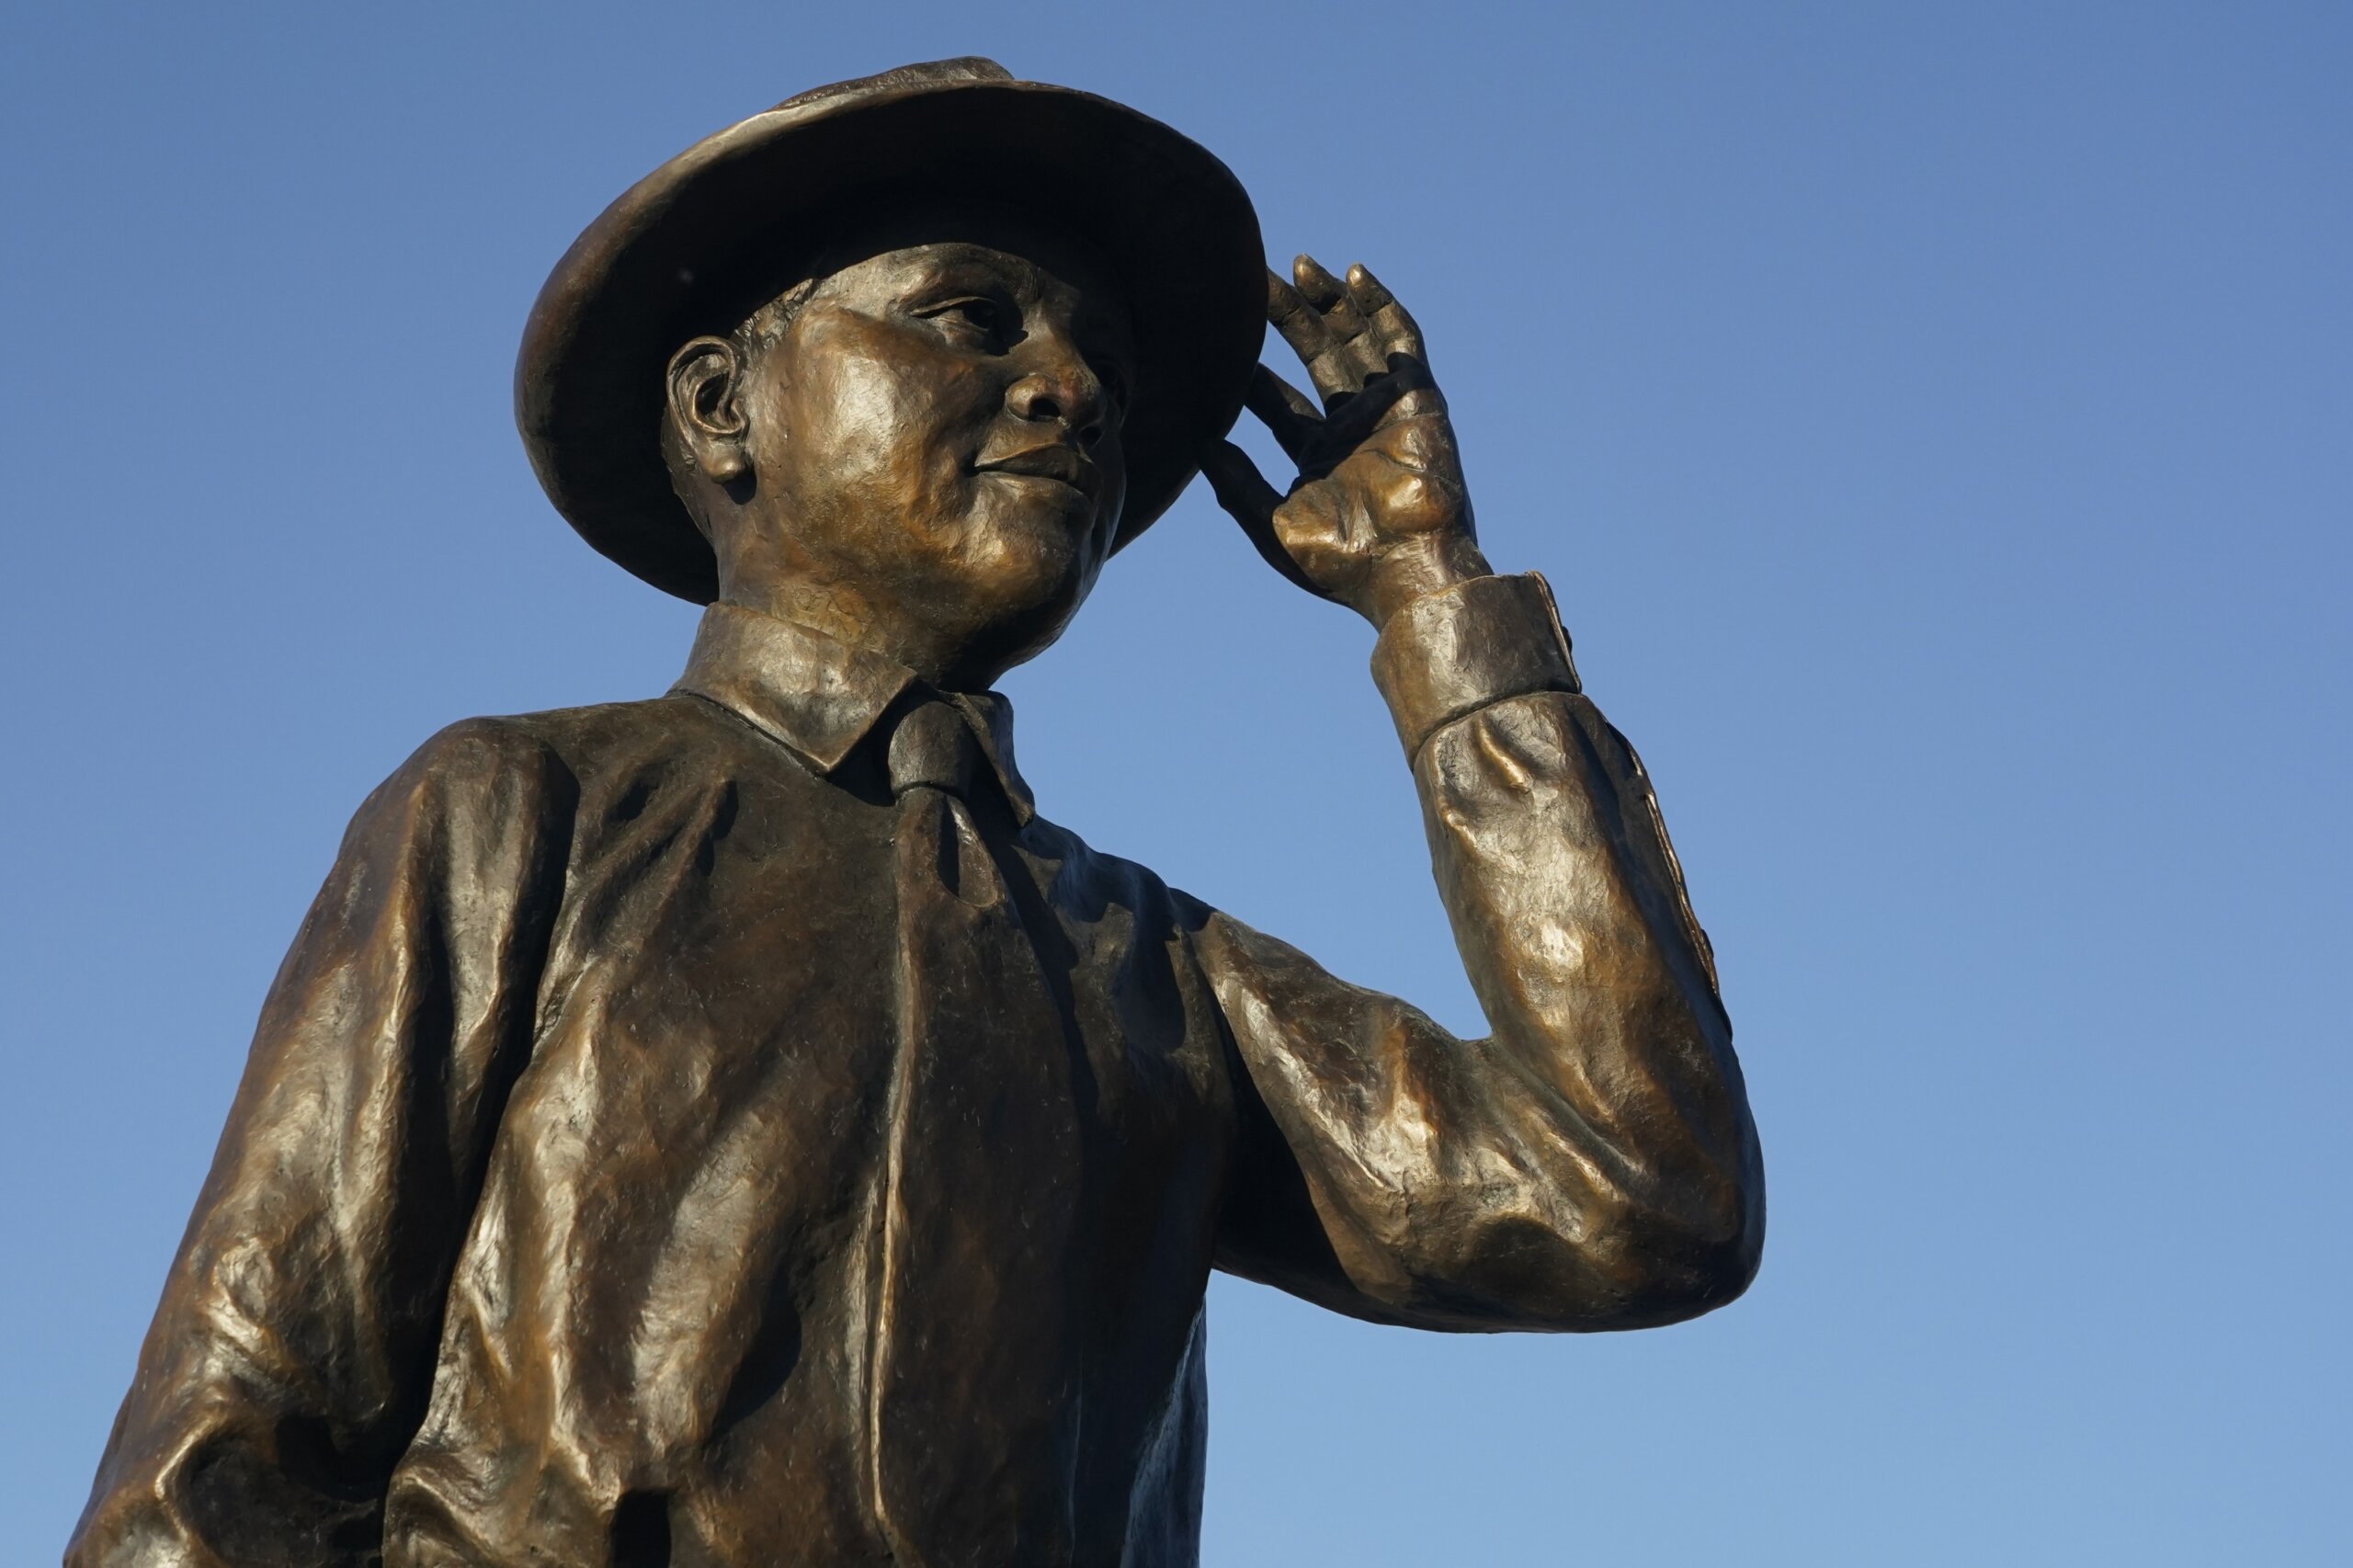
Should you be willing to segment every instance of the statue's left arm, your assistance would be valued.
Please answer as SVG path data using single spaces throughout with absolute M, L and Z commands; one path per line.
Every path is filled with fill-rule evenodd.
M 1411 320 L 1360 267 L 1343 285 L 1302 257 L 1296 286 L 1275 282 L 1272 313 L 1314 377 L 1323 412 L 1264 371 L 1251 403 L 1302 467 L 1302 481 L 1279 494 L 1230 447 L 1204 462 L 1222 501 L 1277 568 L 1309 590 L 1357 608 L 1381 628 L 1373 665 L 1412 764 L 1440 892 L 1491 1034 L 1461 1040 L 1403 1001 L 1341 983 L 1298 951 L 1219 915 L 1209 916 L 1195 942 L 1239 1056 L 1241 1138 L 1221 1228 L 1219 1265 L 1358 1316 L 1439 1328 L 1608 1329 L 1692 1317 L 1738 1295 L 1755 1273 L 1765 1222 L 1761 1158 L 1711 959 L 1641 761 L 1578 688 L 1566 642 L 1541 579 L 1492 575 L 1475 548 L 1450 429 Z

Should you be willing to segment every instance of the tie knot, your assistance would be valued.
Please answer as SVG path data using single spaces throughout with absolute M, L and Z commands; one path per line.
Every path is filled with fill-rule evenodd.
M 895 795 L 922 785 L 961 796 L 970 785 L 978 759 L 978 743 L 963 712 L 947 700 L 933 698 L 906 711 L 892 730 L 888 747 L 888 766 L 891 787 Z

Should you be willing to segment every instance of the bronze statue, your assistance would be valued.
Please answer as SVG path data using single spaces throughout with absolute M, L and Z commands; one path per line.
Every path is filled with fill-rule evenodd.
M 707 139 L 632 187 L 565 255 L 532 312 L 517 375 L 520 426 L 549 495 L 592 544 L 652 584 L 710 605 L 682 679 L 664 699 L 460 723 L 432 739 L 364 804 L 267 999 L 244 1078 L 67 1560 L 74 1565 L 1152 1565 L 1195 1561 L 1204 1457 L 1203 1292 L 1219 1267 L 1369 1320 L 1447 1330 L 1626 1329 L 1685 1319 L 1734 1298 L 1755 1271 L 1764 1219 L 1759 1155 L 1709 956 L 1640 763 L 1583 695 L 1544 584 L 1491 573 L 1480 553 L 1447 414 L 1412 318 L 1362 267 L 1268 281 L 1249 200 L 1222 165 L 1173 131 L 1118 105 L 963 59 L 821 88 Z M 1053 642 L 1101 570 L 1201 469 L 1276 570 L 1380 627 L 1374 666 L 1422 798 L 1438 885 L 1494 1035 L 1463 1040 L 1037 815 L 992 681 Z M 1300 467 L 1284 493 L 1222 437 L 1246 401 Z M 1254 364 L 1266 312 L 1306 364 L 1314 400 Z

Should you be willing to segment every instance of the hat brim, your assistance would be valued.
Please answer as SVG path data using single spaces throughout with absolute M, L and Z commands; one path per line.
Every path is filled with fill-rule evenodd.
M 542 289 L 528 321 L 516 373 L 517 419 L 536 473 L 559 511 L 593 547 L 649 583 L 693 602 L 709 603 L 718 593 L 712 550 L 673 490 L 661 445 L 665 366 L 678 346 L 699 333 L 730 331 L 741 318 L 743 280 L 811 248 L 823 217 L 870 192 L 901 187 L 938 188 L 1049 216 L 1091 243 L 1113 270 L 1131 306 L 1133 400 L 1124 426 L 1129 492 L 1113 549 L 1124 546 L 1166 509 L 1195 474 L 1199 449 L 1237 417 L 1264 332 L 1264 259 L 1256 216 L 1242 186 L 1214 155 L 1164 124 L 1103 97 L 1039 83 L 980 80 L 929 84 L 779 107 L 707 138 L 630 188 L 573 244 Z

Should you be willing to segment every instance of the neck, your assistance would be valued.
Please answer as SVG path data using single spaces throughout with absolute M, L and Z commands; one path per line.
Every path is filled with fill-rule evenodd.
M 752 574 L 729 573 L 720 594 L 721 600 L 817 631 L 841 643 L 891 658 L 932 685 L 947 689 L 985 690 L 998 671 L 975 668 L 967 650 L 915 617 L 856 588 L 795 573 Z

